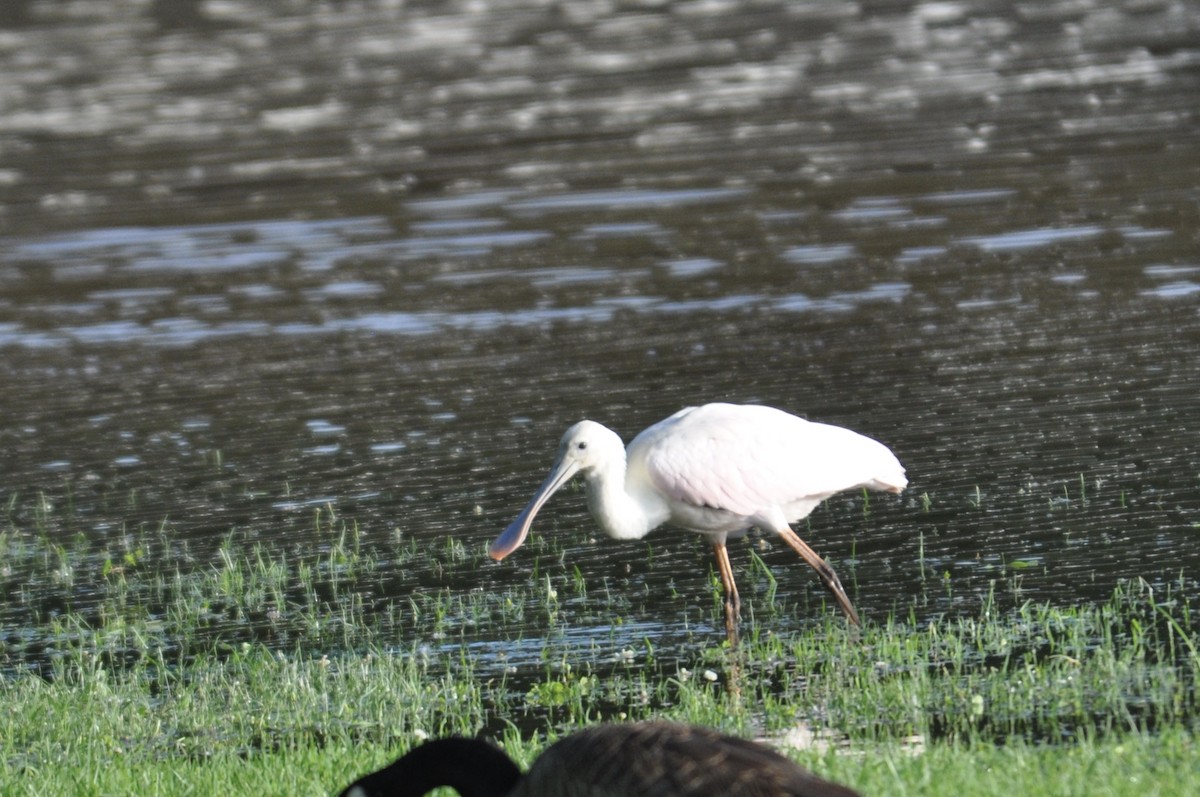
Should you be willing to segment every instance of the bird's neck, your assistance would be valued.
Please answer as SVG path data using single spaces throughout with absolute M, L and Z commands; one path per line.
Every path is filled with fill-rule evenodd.
M 652 517 L 652 508 L 628 491 L 626 485 L 626 460 L 623 451 L 621 457 L 610 460 L 605 467 L 594 470 L 586 476 L 589 509 L 596 521 L 608 536 L 615 539 L 640 539 L 662 520 Z
M 441 786 L 449 786 L 464 797 L 504 797 L 515 788 L 522 777 L 519 768 L 500 750 L 478 739 L 448 737 L 428 742 L 414 749 L 388 766 L 357 781 L 341 793 L 340 797 L 419 797 Z

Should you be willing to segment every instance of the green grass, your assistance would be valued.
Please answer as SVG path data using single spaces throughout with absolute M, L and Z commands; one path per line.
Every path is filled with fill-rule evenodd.
M 882 747 L 838 753 L 794 755 L 802 764 L 826 777 L 847 784 L 872 797 L 1010 797 L 1015 794 L 1066 797 L 1191 797 L 1200 786 L 1195 739 L 1187 734 L 1174 733 L 1150 738 L 1135 737 L 1061 747 L 1003 746 L 938 746 L 916 756 L 899 747 Z M 401 751 L 333 746 L 325 748 L 307 747 L 248 757 L 227 753 L 202 761 L 180 757 L 154 764 L 130 758 L 106 758 L 22 774 L 17 781 L 5 781 L 4 794 L 95 796 L 137 794 L 206 795 L 254 794 L 267 795 L 325 794 L 334 792 L 360 772 L 384 764 Z M 541 741 L 509 740 L 505 746 L 518 760 L 529 761 L 543 745 Z
M 330 657 L 299 650 L 285 653 L 246 641 L 232 651 L 176 662 L 163 651 L 115 666 L 108 635 L 74 633 L 46 673 L 9 676 L 0 682 L 0 737 L 6 741 L 0 783 L 4 794 L 214 794 L 224 789 L 329 789 L 429 736 L 486 732 L 525 761 L 552 735 L 604 718 L 667 717 L 724 728 L 740 735 L 777 737 L 800 723 L 815 730 L 827 749 L 797 754 L 805 764 L 872 794 L 999 794 L 1016 788 L 1027 794 L 1185 794 L 1200 786 L 1193 742 L 1200 657 L 1179 621 L 1191 612 L 1185 601 L 1160 602 L 1145 586 L 1127 585 L 1102 606 L 1064 611 L 1031 604 L 1007 616 L 912 626 L 898 621 L 852 633 L 837 623 L 802 634 L 748 640 L 736 654 L 714 647 L 700 653 L 691 667 L 573 665 L 550 657 L 527 685 L 479 672 L 472 658 L 448 645 L 435 654 L 416 648 L 369 649 Z M 914 737 L 924 752 L 911 752 Z
M 1005 608 L 986 598 L 974 617 L 898 616 L 854 632 L 833 613 L 782 634 L 747 617 L 740 649 L 729 652 L 709 630 L 668 654 L 628 635 L 579 641 L 579 622 L 610 623 L 629 611 L 628 597 L 572 568 L 533 568 L 527 581 L 501 589 L 412 588 L 415 570 L 470 582 L 481 579 L 479 557 L 456 542 L 422 548 L 402 535 L 368 547 L 354 523 L 326 509 L 314 510 L 314 542 L 306 547 L 267 545 L 248 532 L 232 532 L 210 551 L 188 550 L 164 522 L 100 540 L 49 534 L 58 516 L 36 504 L 20 517 L 11 504 L 0 547 L 8 616 L 0 647 L 0 795 L 166 795 L 327 793 L 428 737 L 453 733 L 489 736 L 527 763 L 550 738 L 595 721 L 663 717 L 708 725 L 748 737 L 775 739 L 800 726 L 810 730 L 820 744 L 792 755 L 814 770 L 873 795 L 1200 795 L 1196 733 L 1200 707 L 1200 657 L 1195 606 L 1184 587 L 1124 583 L 1100 604 L 1065 607 L 1028 602 Z M 767 599 L 758 603 L 778 619 L 790 611 L 761 560 L 751 559 Z M 719 628 L 720 602 L 709 608 Z M 554 550 L 534 548 L 547 562 Z

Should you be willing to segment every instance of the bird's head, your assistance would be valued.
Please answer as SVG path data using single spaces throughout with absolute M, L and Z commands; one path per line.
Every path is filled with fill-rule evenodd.
M 548 499 L 578 472 L 589 478 L 614 464 L 624 462 L 624 445 L 617 434 L 601 424 L 586 419 L 570 427 L 561 439 L 555 460 L 549 474 L 520 515 L 489 547 L 489 555 L 496 560 L 501 560 L 523 544 L 536 514 Z
M 588 473 L 606 467 L 612 462 L 624 459 L 624 446 L 619 436 L 614 432 L 600 423 L 584 419 L 571 427 L 564 433 L 559 445 L 552 473 L 568 467 L 572 475 L 577 472 Z

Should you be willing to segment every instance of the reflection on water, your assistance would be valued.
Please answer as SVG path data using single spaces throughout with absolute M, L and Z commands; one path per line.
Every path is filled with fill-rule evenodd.
M 1180 579 L 1195 591 L 1200 392 L 1200 268 L 1195 239 L 1200 162 L 1195 113 L 1200 16 L 1190 4 L 978 3 L 792 4 L 651 3 L 345 4 L 302 11 L 283 3 L 205 3 L 197 20 L 147 24 L 139 5 L 33 4 L 0 37 L 0 347 L 0 494 L 14 540 L 36 528 L 106 552 L 134 531 L 167 527 L 187 559 L 203 567 L 233 530 L 282 549 L 326 546 L 311 517 L 326 506 L 355 522 L 366 545 L 384 552 L 395 537 L 466 544 L 471 566 L 397 573 L 378 600 L 428 590 L 498 590 L 524 584 L 534 566 L 559 578 L 573 572 L 630 600 L 617 631 L 584 600 L 558 608 L 580 652 L 607 633 L 604 657 L 639 648 L 639 633 L 668 649 L 708 622 L 708 554 L 692 537 L 661 529 L 639 545 L 601 540 L 578 499 L 550 506 L 536 530 L 562 553 L 487 563 L 483 546 L 519 511 L 567 424 L 591 416 L 630 436 L 682 406 L 710 400 L 759 401 L 885 440 L 907 466 L 913 483 L 901 499 L 842 495 L 814 514 L 805 537 L 836 564 L 862 614 L 972 612 L 995 583 L 1012 595 L 1069 602 L 1107 596 L 1115 578 Z M 3 573 L 6 624 L 88 604 L 89 583 L 40 584 L 11 569 Z M 754 540 L 797 614 L 770 618 L 774 631 L 823 613 L 821 588 L 787 550 Z M 531 618 L 520 642 L 470 637 L 472 647 L 535 663 L 543 631 Z M 743 575 L 751 607 L 769 587 Z M 733 548 L 735 567 L 748 568 L 745 546 Z
M 510 230 L 509 210 L 532 206 L 529 199 L 497 208 L 497 217 L 422 224 L 419 235 L 398 235 L 382 217 L 316 222 L 260 222 L 189 227 L 118 228 L 4 241 L 7 261 L 21 266 L 10 272 L 13 293 L 29 292 L 16 318 L 0 326 L 0 344 L 35 348 L 72 343 L 142 343 L 182 347 L 213 338 L 355 332 L 420 335 L 566 323 L 608 323 L 621 311 L 641 313 L 747 310 L 794 312 L 844 312 L 865 304 L 930 301 L 913 290 L 920 277 L 902 266 L 968 255 L 962 245 L 990 253 L 1044 249 L 1109 237 L 1114 247 L 1151 250 L 1156 239 L 1173 239 L 1172 230 L 1132 226 L 1039 228 L 959 238 L 947 245 L 942 230 L 927 233 L 930 243 L 906 247 L 889 263 L 873 263 L 851 243 L 764 246 L 764 264 L 733 269 L 730 262 L 708 258 L 653 257 L 637 267 L 625 263 L 536 266 L 546 251 L 587 249 L 588 242 L 616 235 L 650 248 L 669 237 L 665 227 L 643 223 L 587 225 L 581 233 L 564 235 L 559 228 Z M 1021 274 L 1023 297 L 968 297 L 957 300 L 958 310 L 1032 300 L 1041 282 L 1073 287 L 1079 299 L 1094 295 L 1086 273 Z M 910 217 L 897 198 L 869 202 L 876 210 L 863 216 L 859 203 L 828 217 L 856 221 L 866 236 L 895 222 L 893 213 L 877 213 L 883 202 L 898 215 Z M 1193 266 L 1146 266 L 1141 273 L 1158 283 L 1141 294 L 1168 297 L 1190 294 L 1196 283 L 1183 279 L 1161 282 L 1165 275 L 1189 276 Z M 602 205 L 595 194 L 582 196 L 583 215 L 611 216 L 627 205 L 620 192 L 609 191 Z M 665 212 L 691 203 L 702 191 L 684 195 L 662 192 L 653 201 Z M 560 194 L 541 200 L 547 208 L 573 208 L 578 195 Z M 961 230 L 971 219 L 961 212 L 943 220 Z M 812 285 L 814 292 L 780 292 L 783 287 Z M 450 226 L 489 231 L 447 235 Z M 842 264 L 831 275 L 808 269 Z M 475 263 L 507 263 L 509 267 L 475 268 Z

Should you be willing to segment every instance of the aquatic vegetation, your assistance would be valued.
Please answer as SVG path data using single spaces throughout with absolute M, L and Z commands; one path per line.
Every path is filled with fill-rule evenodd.
M 46 668 L 11 672 L 0 680 L 0 698 L 9 709 L 0 718 L 0 733 L 12 751 L 0 767 L 4 780 L 52 770 L 63 762 L 105 768 L 114 762 L 138 770 L 185 767 L 188 762 L 247 760 L 286 754 L 286 760 L 312 760 L 306 750 L 360 748 L 356 762 L 379 761 L 376 751 L 403 749 L 430 735 L 485 733 L 519 750 L 535 751 L 545 738 L 598 720 L 664 716 L 757 737 L 780 738 L 799 727 L 810 729 L 820 749 L 849 752 L 900 750 L 919 738 L 928 751 L 946 745 L 959 750 L 1046 743 L 1084 757 L 1096 744 L 1134 750 L 1147 735 L 1171 737 L 1184 750 L 1196 729 L 1198 656 L 1192 603 L 1173 595 L 1157 595 L 1143 583 L 1124 584 L 1105 605 L 1064 610 L 1030 603 L 1013 612 L 985 611 L 981 617 L 915 625 L 901 618 L 854 633 L 835 619 L 801 634 L 750 634 L 735 653 L 716 646 L 700 650 L 687 665 L 634 652 L 607 658 L 598 646 L 583 652 L 565 639 L 540 649 L 540 663 L 505 667 L 506 656 L 475 643 L 386 642 L 382 627 L 354 607 L 312 615 L 310 622 L 355 628 L 315 646 L 316 632 L 288 651 L 256 642 L 164 644 L 164 622 L 147 617 L 93 627 L 76 615 L 54 621 Z M 430 599 L 450 614 L 485 610 L 442 593 Z M 227 583 L 215 574 L 206 583 L 221 595 Z M 932 766 L 893 762 L 900 770 Z
M 1093 770 L 1102 750 L 1141 750 L 1142 738 L 1169 738 L 1180 752 L 1191 746 L 1200 715 L 1200 634 L 1192 581 L 1123 582 L 1102 602 L 1067 607 L 1022 598 L 1020 559 L 1006 562 L 973 613 L 919 615 L 915 605 L 857 631 L 837 617 L 791 601 L 756 551 L 750 556 L 744 636 L 737 650 L 721 643 L 721 582 L 711 575 L 712 601 L 687 603 L 678 628 L 636 621 L 640 605 L 656 596 L 565 561 L 561 548 L 541 547 L 528 577 L 500 587 L 458 588 L 459 583 L 488 582 L 474 554 L 459 542 L 422 547 L 400 532 L 368 545 L 357 523 L 325 506 L 312 508 L 313 533 L 305 542 L 282 545 L 248 529 L 231 529 L 209 552 L 178 542 L 168 520 L 99 539 L 58 534 L 71 512 L 35 496 L 28 505 L 10 500 L 0 543 L 9 620 L 0 642 L 0 699 L 8 708 L 0 722 L 9 753 L 0 764 L 0 783 L 28 778 L 52 791 L 58 767 L 109 773 L 117 761 L 134 780 L 213 762 L 301 761 L 333 776 L 311 753 L 321 749 L 363 771 L 421 739 L 451 733 L 489 735 L 528 761 L 550 737 L 599 720 L 666 717 L 772 740 L 803 730 L 821 750 L 854 756 L 869 749 L 892 763 L 872 776 L 848 774 L 840 758 L 822 760 L 830 773 L 869 792 L 870 778 L 928 777 L 929 767 L 889 752 L 919 745 L 936 757 L 1002 745 L 1040 762 L 1039 744 L 1067 751 Z M 929 590 L 954 590 L 955 579 L 931 569 Z M 662 551 L 647 544 L 642 554 L 652 566 Z M 128 790 L 128 779 L 96 790 Z

